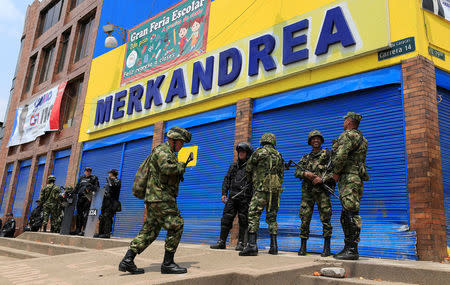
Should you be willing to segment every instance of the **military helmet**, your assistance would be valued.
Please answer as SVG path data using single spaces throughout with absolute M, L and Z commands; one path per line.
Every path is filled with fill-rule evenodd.
M 320 131 L 316 130 L 314 130 L 310 132 L 308 136 L 308 144 L 311 145 L 311 139 L 315 136 L 319 136 L 321 139 L 322 143 L 324 143 L 324 138 Z
M 253 152 L 253 148 L 249 143 L 243 142 L 241 142 L 237 144 L 236 149 L 237 152 L 242 151 L 246 152 L 248 156 L 252 154 Z
M 176 140 L 182 140 L 187 143 L 189 143 L 191 139 L 192 135 L 190 132 L 185 129 L 184 128 L 175 126 L 170 129 L 167 134 L 167 137 Z
M 118 170 L 116 169 L 112 169 L 107 172 L 110 173 L 114 175 L 114 176 L 118 176 Z
M 48 181 L 52 182 L 56 181 L 56 177 L 53 175 L 49 175 L 47 179 Z
M 274 146 L 276 146 L 276 136 L 272 133 L 264 133 L 261 138 L 260 141 L 260 145 L 266 144 L 270 144 Z

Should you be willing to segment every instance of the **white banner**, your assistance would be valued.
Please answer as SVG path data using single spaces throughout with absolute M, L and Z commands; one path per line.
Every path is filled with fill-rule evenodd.
M 47 131 L 54 131 L 59 129 L 59 118 L 61 101 L 67 82 L 63 82 L 35 98 L 26 104 L 17 108 L 15 116 L 15 119 L 12 133 L 8 143 L 8 147 L 27 143 L 33 141 L 38 137 L 42 135 Z
M 450 0 L 422 0 L 422 8 L 434 13 L 444 18 L 449 21 L 450 21 Z

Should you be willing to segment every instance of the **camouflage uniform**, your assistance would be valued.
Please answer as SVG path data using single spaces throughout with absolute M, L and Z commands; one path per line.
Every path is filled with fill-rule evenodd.
M 302 198 L 299 216 L 302 220 L 300 238 L 308 239 L 310 231 L 310 224 L 314 208 L 314 204 L 317 203 L 321 221 L 323 225 L 323 237 L 331 237 L 332 233 L 331 219 L 332 213 L 330 193 L 324 189 L 322 185 L 313 185 L 312 181 L 304 177 L 304 173 L 308 171 L 322 178 L 323 181 L 328 183 L 332 178 L 332 173 L 326 169 L 331 157 L 330 152 L 325 149 L 322 149 L 317 152 L 312 152 L 303 156 L 299 163 L 300 168 L 297 168 L 295 172 L 295 178 L 303 179 L 302 186 Z
M 54 184 L 54 177 L 52 174 L 48 179 L 49 184 L 46 185 L 41 191 L 39 200 L 40 200 L 43 206 L 43 222 L 42 224 L 44 229 L 46 229 L 48 222 L 49 216 L 51 216 L 51 232 L 59 232 L 61 220 L 61 209 L 58 197 L 60 193 L 60 187 Z
M 342 206 L 341 221 L 345 237 L 345 242 L 346 246 L 356 247 L 359 240 L 362 223 L 361 217 L 359 216 L 360 204 L 363 192 L 363 182 L 368 180 L 367 170 L 365 164 L 368 147 L 368 142 L 359 129 L 348 129 L 343 132 L 333 144 L 332 157 L 333 170 L 335 174 L 339 175 L 338 188 Z M 350 112 L 344 118 L 351 118 L 359 123 L 362 116 L 356 113 Z

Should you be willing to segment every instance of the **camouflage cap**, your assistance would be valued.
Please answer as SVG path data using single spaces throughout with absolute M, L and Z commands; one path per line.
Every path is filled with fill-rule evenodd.
M 267 144 L 273 144 L 271 145 L 276 146 L 276 136 L 272 133 L 264 133 L 261 138 L 260 141 L 260 145 Z
M 315 136 L 319 136 L 321 139 L 322 143 L 324 143 L 324 138 L 320 131 L 316 130 L 314 130 L 310 132 L 308 136 L 308 145 L 311 145 L 311 139 Z
M 56 177 L 53 175 L 49 175 L 47 179 L 49 181 L 56 181 Z
M 344 119 L 351 118 L 357 122 L 358 124 L 361 121 L 362 117 L 363 116 L 359 114 L 354 112 L 348 112 L 346 116 L 343 117 Z
M 182 140 L 187 143 L 189 143 L 191 139 L 192 135 L 190 132 L 185 129 L 184 128 L 175 126 L 170 129 L 167 134 L 167 137 L 172 139 L 177 140 L 177 139 Z

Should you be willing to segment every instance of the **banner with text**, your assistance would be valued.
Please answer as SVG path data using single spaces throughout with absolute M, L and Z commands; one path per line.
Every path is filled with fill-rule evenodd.
M 450 21 L 450 0 L 422 0 L 422 8 L 431 12 L 444 18 L 448 21 Z
M 210 0 L 185 0 L 160 13 L 130 30 L 128 34 L 127 47 L 122 79 L 122 83 L 130 82 L 163 70 L 204 53 L 206 49 L 209 14 Z
M 12 134 L 8 143 L 8 147 L 27 143 L 33 141 L 38 137 L 44 134 L 48 131 L 54 131 L 59 129 L 59 121 L 61 101 L 67 82 L 64 82 L 33 99 L 32 101 L 22 106 L 18 107 L 16 111 Z

